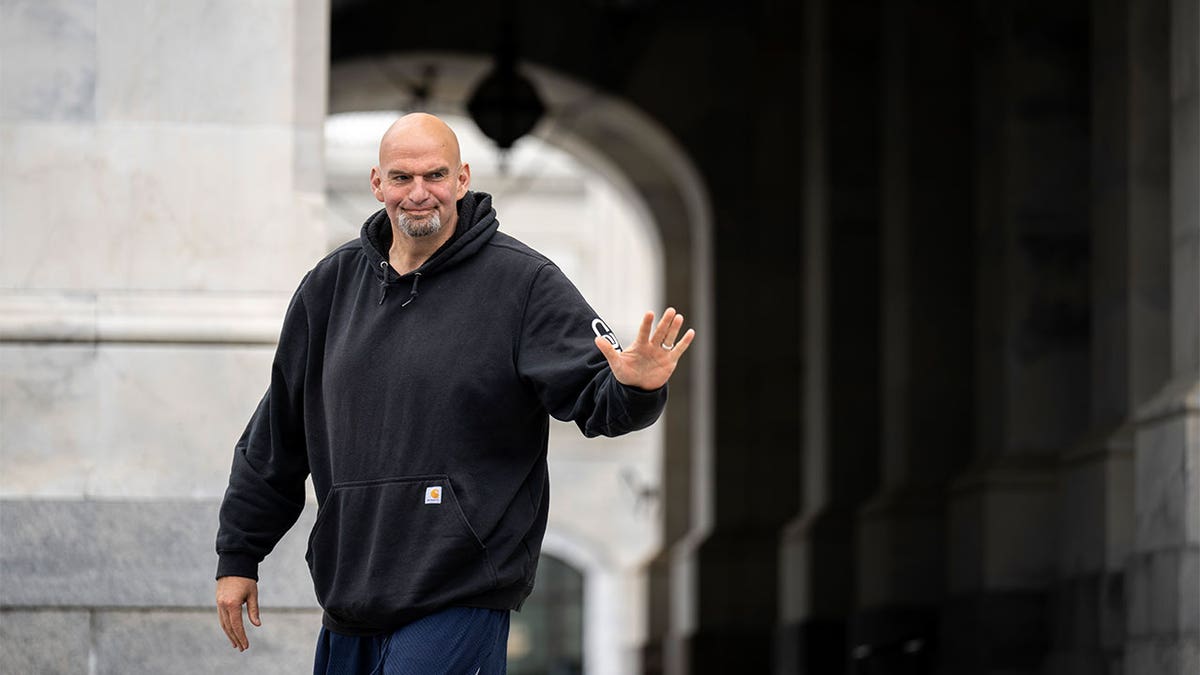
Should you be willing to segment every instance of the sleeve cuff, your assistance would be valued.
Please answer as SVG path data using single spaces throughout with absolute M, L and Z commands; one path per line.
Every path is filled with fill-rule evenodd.
M 653 401 L 665 396 L 668 390 L 669 382 L 654 390 L 646 390 L 635 386 L 622 384 L 614 377 L 614 381 L 626 392 L 626 396 L 631 399 L 645 401 Z
M 216 575 L 217 579 L 226 576 L 238 576 L 258 580 L 258 561 L 249 555 L 238 553 L 222 553 L 219 557 Z
M 656 390 L 644 390 L 637 387 L 625 385 L 617 382 L 622 392 L 624 412 L 631 425 L 631 430 L 638 430 L 648 427 L 658 419 L 666 406 L 669 382 Z

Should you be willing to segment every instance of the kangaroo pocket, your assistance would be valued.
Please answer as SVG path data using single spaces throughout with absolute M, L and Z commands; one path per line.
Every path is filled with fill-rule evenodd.
M 496 586 L 496 574 L 485 547 L 467 520 L 446 475 L 433 475 L 337 484 L 327 497 L 311 533 L 307 558 L 319 603 L 334 619 L 347 624 L 384 628 L 396 626 L 452 602 L 490 591 Z

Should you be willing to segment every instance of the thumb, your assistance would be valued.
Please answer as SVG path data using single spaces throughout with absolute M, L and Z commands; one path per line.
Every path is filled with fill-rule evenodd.
M 597 337 L 593 339 L 596 346 L 602 353 L 611 366 L 617 357 L 618 353 L 613 345 L 607 340 L 602 337 Z
M 256 588 L 250 595 L 247 601 L 247 605 L 248 615 L 251 623 L 256 626 L 261 626 L 258 601 L 258 593 Z

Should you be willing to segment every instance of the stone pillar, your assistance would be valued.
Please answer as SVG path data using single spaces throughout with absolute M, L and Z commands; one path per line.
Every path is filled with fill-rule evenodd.
M 0 528 L 0 672 L 301 672 L 308 667 L 319 620 L 303 561 L 304 521 L 263 570 L 264 628 L 252 631 L 253 651 L 239 656 L 220 633 L 212 606 L 216 517 L 237 437 L 268 382 L 273 345 L 287 300 L 303 274 L 324 251 L 322 146 L 327 66 L 328 5 L 323 1 L 167 3 L 82 0 L 0 0 Z
M 1170 177 L 1168 262 L 1170 279 L 1168 380 L 1155 397 L 1138 410 L 1135 429 L 1134 490 L 1135 496 L 1133 550 L 1127 564 L 1128 604 L 1128 628 L 1125 672 L 1134 675 L 1180 675 L 1200 671 L 1200 4 L 1195 0 L 1170 1 L 1169 73 Z
M 802 358 L 801 502 L 799 511 L 783 531 L 779 545 L 781 604 L 779 628 L 776 635 L 774 673 L 837 673 L 847 668 L 846 622 L 853 606 L 854 576 L 855 509 L 875 487 L 878 441 L 878 390 L 874 386 L 878 365 L 879 148 L 878 143 L 879 60 L 877 24 L 878 4 L 870 1 L 833 3 L 808 2 L 803 20 L 806 63 L 802 76 L 803 126 L 803 240 L 801 269 L 803 329 Z
M 858 512 L 856 607 L 850 638 L 855 666 L 863 672 L 928 672 L 934 669 L 939 606 L 945 593 L 945 487 L 961 467 L 971 441 L 971 315 L 960 310 L 971 303 L 970 173 L 962 168 L 970 164 L 970 59 L 967 45 L 969 14 L 958 2 L 888 2 L 883 13 L 883 75 L 881 253 L 881 476 L 879 492 Z
M 821 557 L 812 524 L 826 500 L 827 414 L 827 295 L 828 179 L 826 163 L 826 88 L 827 68 L 825 22 L 827 7 L 823 0 L 806 1 L 803 28 L 805 66 L 801 76 L 803 91 L 800 121 L 805 148 L 801 162 L 803 186 L 802 310 L 803 314 L 802 355 L 803 362 L 801 466 L 802 510 L 784 531 L 780 551 L 781 625 L 776 639 L 774 673 L 805 673 L 822 666 L 835 667 L 842 658 L 840 646 L 844 641 L 844 627 L 838 620 L 839 611 L 837 593 L 826 593 L 814 577 Z M 832 643 L 837 649 L 820 647 Z
M 709 186 L 733 185 L 747 175 L 759 176 L 736 199 L 714 196 L 712 293 L 717 311 L 706 340 L 714 354 L 725 355 L 713 361 L 714 396 L 709 409 L 703 386 L 697 388 L 696 421 L 704 423 L 711 409 L 712 446 L 698 427 L 692 433 L 689 532 L 671 547 L 670 632 L 664 648 L 664 665 L 667 673 L 769 672 L 779 601 L 779 530 L 796 508 L 799 387 L 799 317 L 790 309 L 801 305 L 794 272 L 801 245 L 801 232 L 794 215 L 796 207 L 794 173 L 778 170 L 778 158 L 801 152 L 792 133 L 793 118 L 780 110 L 736 129 L 729 137 L 695 155 Z M 796 25 L 795 8 L 785 3 L 772 8 L 773 24 L 751 31 L 737 22 L 724 38 L 723 48 L 746 56 L 747 75 L 716 109 L 741 98 L 737 91 L 762 91 L 766 83 L 776 84 L 779 72 L 794 72 L 793 36 L 782 28 Z M 762 320 L 764 289 L 769 289 L 771 326 L 766 334 L 746 328 Z M 740 147 L 744 162 L 728 163 L 727 149 Z M 686 31 L 687 35 L 708 35 L 706 23 L 698 32 Z M 698 249 L 693 249 L 698 271 L 703 269 Z
M 947 673 L 1039 673 L 1048 645 L 1047 594 L 1055 574 L 1055 493 L 1058 456 L 1073 445 L 1087 428 L 1089 379 L 1088 258 L 1088 148 L 1086 99 L 1089 86 L 1087 12 L 1082 2 L 1027 5 L 985 0 L 976 4 L 974 40 L 976 47 L 975 174 L 976 278 L 975 457 L 970 469 L 953 482 L 950 497 L 949 536 L 949 596 L 942 618 L 942 653 Z
M 1154 394 L 1167 371 L 1166 309 L 1169 287 L 1165 271 L 1167 186 L 1169 156 L 1166 109 L 1167 2 L 1163 1 L 1095 0 L 1091 6 L 1092 62 L 1091 127 L 1092 131 L 1091 218 L 1092 228 L 1090 433 L 1061 457 L 1058 496 L 1057 579 L 1052 593 L 1053 647 L 1048 666 L 1053 672 L 1078 675 L 1121 671 L 1125 644 L 1125 568 L 1132 540 L 1133 514 L 1133 419 L 1138 406 Z

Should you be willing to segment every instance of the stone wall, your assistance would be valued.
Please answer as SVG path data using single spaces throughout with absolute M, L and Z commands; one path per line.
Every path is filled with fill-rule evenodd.
M 231 447 L 264 388 L 285 302 L 302 274 L 323 251 L 321 134 L 325 113 L 328 30 L 328 5 L 313 1 L 173 3 L 83 0 L 2 0 L 0 9 L 0 671 L 18 673 L 210 672 L 241 669 L 290 674 L 308 669 L 319 620 L 303 563 L 304 530 L 292 531 L 262 591 L 265 626 L 252 632 L 252 651 L 238 656 L 221 633 L 212 603 L 216 512 L 227 476 Z

